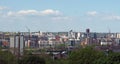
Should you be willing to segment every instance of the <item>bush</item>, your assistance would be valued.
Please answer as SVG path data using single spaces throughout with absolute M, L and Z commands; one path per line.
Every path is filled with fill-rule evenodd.
M 40 58 L 39 56 L 28 55 L 24 57 L 19 61 L 19 64 L 45 64 L 45 62 L 44 58 Z

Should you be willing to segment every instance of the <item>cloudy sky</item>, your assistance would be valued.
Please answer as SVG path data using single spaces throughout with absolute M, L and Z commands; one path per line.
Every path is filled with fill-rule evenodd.
M 72 29 L 72 30 L 76 31 L 80 31 L 84 32 L 86 28 L 91 28 L 89 29 L 93 32 L 108 32 L 109 30 L 112 32 L 120 32 L 120 0 L 0 0 L 0 31 L 16 31 L 14 32 L 21 31 L 27 31 L 27 27 L 28 28 L 32 31 L 68 31 Z

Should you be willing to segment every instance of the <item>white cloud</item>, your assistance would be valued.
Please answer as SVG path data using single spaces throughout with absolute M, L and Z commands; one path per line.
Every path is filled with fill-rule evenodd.
M 9 16 L 19 16 L 32 15 L 37 15 L 38 11 L 34 10 L 22 10 L 15 12 L 10 11 L 6 14 Z
M 120 20 L 120 16 L 114 15 L 108 15 L 110 16 L 105 16 L 104 19 L 109 20 Z
M 7 16 L 13 16 L 14 14 L 14 12 L 9 11 L 7 14 Z
M 44 15 L 61 15 L 62 13 L 61 12 L 57 10 L 48 9 L 46 10 L 41 11 L 41 14 Z
M 11 18 L 17 18 L 15 19 L 20 18 L 26 19 L 30 17 L 33 18 L 31 17 L 36 18 L 45 18 L 52 19 L 54 21 L 59 21 L 66 20 L 70 20 L 72 19 L 68 16 L 63 15 L 65 14 L 61 14 L 63 13 L 57 10 L 47 9 L 42 11 L 34 10 L 22 10 L 14 12 L 15 11 L 10 11 L 6 13 L 6 17 Z
M 91 11 L 87 12 L 87 15 L 94 16 L 98 15 L 97 14 L 97 12 L 95 11 Z
M 120 20 L 120 16 L 118 15 L 113 14 L 111 13 L 99 12 L 99 13 L 96 11 L 89 11 L 91 12 L 87 12 L 88 17 L 87 15 L 86 17 L 91 20 L 92 19 L 93 20 L 97 19 L 102 20 L 108 20 L 106 21 L 111 20 Z
M 22 15 L 33 14 L 37 14 L 39 12 L 35 10 L 21 10 L 16 13 Z
M 114 19 L 119 20 L 120 20 L 120 16 L 113 16 Z
M 62 20 L 71 20 L 71 18 L 66 16 L 61 16 L 57 17 L 54 17 L 51 19 L 57 21 Z
M 58 16 L 62 14 L 61 12 L 57 10 L 48 9 L 46 10 L 41 11 L 33 10 L 22 10 L 15 12 L 10 11 L 6 14 L 9 16 L 24 16 L 27 15 L 25 16 L 30 15 L 43 16 L 47 16 L 50 15 L 54 16 Z
M 9 9 L 7 7 L 1 6 L 0 5 L 0 10 Z

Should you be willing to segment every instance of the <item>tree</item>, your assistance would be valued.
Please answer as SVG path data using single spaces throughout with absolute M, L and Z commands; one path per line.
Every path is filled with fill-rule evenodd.
M 0 64 L 6 64 L 8 63 L 4 60 L 0 58 Z
M 44 58 L 40 58 L 39 56 L 28 55 L 24 57 L 22 57 L 22 58 L 19 62 L 19 64 L 45 64 L 45 62 Z
M 82 48 L 78 50 L 72 51 L 69 55 L 69 59 L 68 57 L 69 63 L 70 64 L 95 64 L 95 62 L 94 61 L 100 58 L 105 56 L 106 55 L 102 52 L 96 50 L 92 47 L 84 47 L 86 48 Z
M 7 51 L 2 51 L 0 48 L 0 64 L 15 64 L 16 63 L 15 58 L 15 57 L 11 52 Z M 11 63 L 11 61 L 12 61 L 12 62 Z
M 108 55 L 109 64 L 120 64 L 120 53 L 116 52 L 117 53 L 113 52 Z

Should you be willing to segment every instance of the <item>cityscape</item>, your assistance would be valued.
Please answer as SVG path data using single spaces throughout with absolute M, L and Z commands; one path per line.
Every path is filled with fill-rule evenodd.
M 120 7 L 120 1 L 118 0 L 87 0 L 12 0 L 14 1 L 8 0 L 1 0 L 0 3 L 0 64 L 120 64 L 120 10 L 119 5 Z
M 110 33 L 112 32 L 104 33 L 90 32 L 90 29 L 86 29 L 86 31 L 84 32 L 75 32 L 72 30 L 71 30 L 67 32 L 40 32 L 42 31 L 34 32 L 17 32 L 19 33 L 13 32 L 0 32 L 0 46 L 4 48 L 18 48 L 19 45 L 22 50 L 25 48 L 30 48 L 37 49 L 48 48 L 52 47 L 55 48 L 56 46 L 63 45 L 68 48 L 71 47 L 76 47 L 89 45 L 88 46 L 94 45 L 97 46 L 101 46 L 101 47 L 105 45 L 106 47 L 107 45 L 111 46 L 111 50 L 114 50 L 116 52 L 120 52 L 119 48 L 120 44 L 120 33 Z M 115 47 L 119 49 L 114 49 Z M 20 46 L 18 43 L 20 42 Z M 20 41 L 19 40 L 20 38 Z
M 0 47 L 4 50 L 2 51 L 8 50 L 13 54 L 15 54 L 13 55 L 20 57 L 25 55 L 23 54 L 27 54 L 23 51 L 30 51 L 32 50 L 31 54 L 36 55 L 41 55 L 42 52 L 39 50 L 45 50 L 45 54 L 49 55 L 51 53 L 57 58 L 63 58 L 58 55 L 61 54 L 63 55 L 63 57 L 67 58 L 68 52 L 70 51 L 74 51 L 72 50 L 78 49 L 82 47 L 91 46 L 95 46 L 95 50 L 96 49 L 100 51 L 107 51 L 120 52 L 120 33 L 113 33 L 109 32 L 107 33 L 103 33 L 91 32 L 89 28 L 88 28 L 84 31 L 86 32 L 75 32 L 72 30 L 71 30 L 67 32 L 40 32 L 42 31 L 34 32 L 29 32 L 31 31 L 25 32 L 0 32 Z

